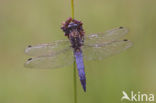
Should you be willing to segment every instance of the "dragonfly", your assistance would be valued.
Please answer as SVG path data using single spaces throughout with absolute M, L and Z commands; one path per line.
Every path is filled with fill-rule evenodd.
M 122 39 L 123 36 L 128 33 L 127 29 L 123 27 L 118 27 L 107 31 L 103 33 L 94 33 L 87 35 L 85 35 L 82 25 L 84 24 L 82 22 L 75 19 L 69 18 L 62 24 L 61 30 L 62 29 L 65 34 L 64 35 L 69 39 L 55 41 L 51 43 L 45 44 L 33 45 L 35 46 L 30 45 L 25 49 L 25 53 L 33 58 L 29 58 L 25 63 L 25 67 L 32 68 L 41 68 L 45 69 L 48 68 L 52 69 L 59 68 L 72 64 L 75 62 L 77 67 L 79 78 L 83 89 L 86 93 L 86 78 L 85 71 L 84 60 L 90 61 L 91 60 L 101 60 L 112 55 L 119 53 L 127 49 L 132 46 L 132 42 L 126 39 Z

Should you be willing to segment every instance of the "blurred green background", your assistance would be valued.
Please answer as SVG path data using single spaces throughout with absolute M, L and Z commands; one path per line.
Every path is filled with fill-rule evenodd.
M 85 62 L 87 77 L 87 92 L 84 93 L 81 87 L 79 80 L 77 80 L 78 92 L 78 103 L 121 103 L 122 92 L 123 90 L 128 93 L 133 90 L 136 94 L 139 90 L 142 93 L 152 93 L 156 95 L 156 19 L 156 0 L 92 0 L 75 0 L 75 15 L 76 19 L 80 20 L 84 23 L 84 27 L 86 34 L 90 33 L 101 32 L 115 27 L 124 26 L 128 28 L 130 33 L 125 37 L 129 39 L 134 43 L 133 47 L 119 54 L 106 59 L 102 61 L 89 62 Z M 32 69 L 24 68 L 23 64 L 29 57 L 24 54 L 24 50 L 27 45 L 32 44 L 48 43 L 57 40 L 65 38 L 63 32 L 60 30 L 61 22 L 71 16 L 71 7 L 70 0 L 0 0 L 0 103 L 73 103 L 73 67 L 69 66 L 61 69 L 50 70 Z

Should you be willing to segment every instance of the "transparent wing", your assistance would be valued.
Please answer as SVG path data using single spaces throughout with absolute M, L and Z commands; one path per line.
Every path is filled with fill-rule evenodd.
M 69 40 L 58 40 L 60 41 L 56 41 L 49 44 L 42 44 L 33 46 L 29 45 L 25 50 L 25 53 L 30 56 L 36 57 L 41 56 L 51 55 L 55 55 L 61 52 L 66 48 L 69 48 L 70 47 L 70 43 Z
M 128 29 L 127 29 L 123 27 L 117 27 L 119 28 L 115 28 L 111 30 L 105 31 L 107 32 L 101 33 L 91 34 L 86 37 L 85 38 L 85 42 L 84 43 L 88 45 L 89 44 L 94 44 L 110 42 L 114 41 L 122 37 L 126 34 L 128 33 Z
M 104 58 L 114 54 L 116 54 L 127 49 L 128 48 L 132 46 L 132 43 L 130 41 L 126 40 L 117 40 L 119 41 L 115 41 L 107 43 L 99 43 L 95 44 L 85 45 L 82 47 L 84 59 L 89 60 L 99 60 L 104 59 Z
M 73 54 L 71 49 L 67 49 L 62 52 L 56 55 L 46 56 L 36 57 L 28 59 L 26 63 L 25 62 L 25 67 L 32 68 L 38 68 L 49 69 L 53 69 L 62 67 L 67 65 L 72 64 L 74 59 Z

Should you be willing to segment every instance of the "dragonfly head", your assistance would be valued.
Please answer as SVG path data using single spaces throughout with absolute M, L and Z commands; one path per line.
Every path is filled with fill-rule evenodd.
M 68 28 L 69 30 L 76 29 L 78 28 L 78 24 L 71 22 L 70 24 L 69 22 Z
M 84 31 L 82 25 L 84 24 L 82 22 L 71 18 L 69 18 L 64 22 L 62 23 L 62 27 L 61 28 L 65 34 L 65 36 L 68 36 L 69 38 L 69 34 L 74 31 L 77 30 L 81 36 L 84 36 Z

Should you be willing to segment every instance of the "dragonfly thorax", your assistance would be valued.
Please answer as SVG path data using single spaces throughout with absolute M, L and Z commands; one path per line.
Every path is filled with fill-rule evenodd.
M 84 40 L 83 39 L 78 32 L 73 31 L 73 33 L 72 31 L 69 35 L 69 39 L 71 43 L 71 47 L 75 49 L 74 50 L 80 49 L 80 48 L 83 44 Z

